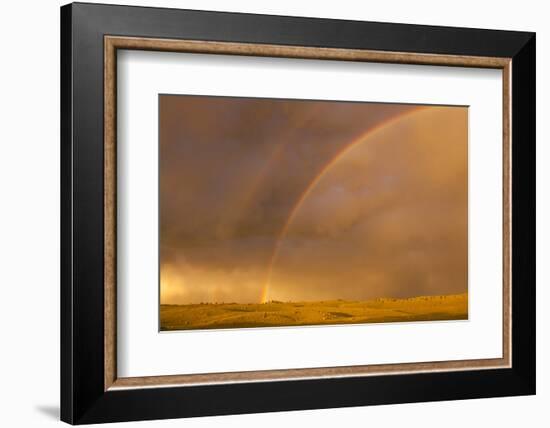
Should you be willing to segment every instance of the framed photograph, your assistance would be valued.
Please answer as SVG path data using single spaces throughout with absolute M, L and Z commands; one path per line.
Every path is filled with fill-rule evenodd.
M 534 33 L 75 3 L 61 7 L 61 250 L 61 420 L 77 424 L 535 394 L 535 37 Z

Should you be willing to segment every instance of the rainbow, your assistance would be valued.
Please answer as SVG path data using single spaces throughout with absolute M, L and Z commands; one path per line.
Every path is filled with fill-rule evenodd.
M 239 203 L 232 214 L 233 219 L 237 222 L 241 219 L 261 189 L 270 172 L 277 168 L 276 166 L 283 156 L 285 150 L 291 140 L 290 137 L 298 130 L 309 122 L 320 108 L 319 106 L 313 106 L 307 114 L 299 120 L 295 120 L 279 138 L 282 142 L 277 145 L 261 169 L 256 176 L 254 180 L 251 180 L 248 189 L 242 193 Z
M 347 153 L 381 130 L 410 115 L 424 109 L 424 107 L 420 106 L 387 119 L 381 122 L 372 128 L 370 128 L 352 140 L 340 150 L 322 167 L 320 171 L 308 185 L 295 203 L 285 223 L 277 236 L 272 254 L 270 258 L 267 270 L 266 279 L 261 292 L 260 303 L 265 303 L 268 299 L 268 295 L 272 277 L 274 265 L 278 257 L 283 242 L 287 232 L 302 204 L 325 174 Z

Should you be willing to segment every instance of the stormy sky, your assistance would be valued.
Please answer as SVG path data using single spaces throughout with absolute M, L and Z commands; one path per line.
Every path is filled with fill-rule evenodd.
M 389 104 L 170 95 L 161 95 L 159 100 L 160 212 L 160 282 L 162 303 L 179 304 L 203 302 L 257 302 L 270 299 L 289 301 L 341 299 L 353 300 L 467 292 L 467 108 Z

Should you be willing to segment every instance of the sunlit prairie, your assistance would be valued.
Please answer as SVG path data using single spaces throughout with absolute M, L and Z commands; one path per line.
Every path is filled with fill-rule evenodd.
M 468 318 L 468 293 L 461 294 L 434 296 L 423 296 L 405 299 L 383 298 L 361 301 L 348 301 L 340 300 L 305 302 L 287 302 L 273 301 L 255 304 L 221 303 L 216 304 L 210 303 L 182 305 L 161 305 L 160 315 L 161 331 L 201 329 L 214 329 L 260 327 L 348 324 L 449 320 L 463 320 Z

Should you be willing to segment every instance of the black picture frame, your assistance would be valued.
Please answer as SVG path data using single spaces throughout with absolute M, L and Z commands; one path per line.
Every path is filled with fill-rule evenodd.
M 535 394 L 535 142 L 535 33 L 260 15 L 74 3 L 61 7 L 61 420 L 73 424 L 78 424 L 339 407 Z M 512 224 L 512 364 L 510 368 L 352 377 L 153 388 L 104 391 L 104 181 L 104 114 L 104 35 L 358 49 L 436 54 L 502 57 L 512 58 Z

